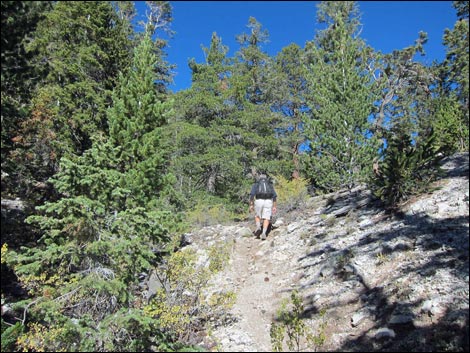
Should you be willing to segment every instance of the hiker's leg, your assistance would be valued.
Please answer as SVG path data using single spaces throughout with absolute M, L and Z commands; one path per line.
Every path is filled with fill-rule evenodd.
M 262 231 L 261 221 L 260 217 L 256 216 L 255 218 L 256 228 L 254 232 L 255 237 L 259 238 L 260 235 Z
M 256 227 L 257 229 L 261 228 L 261 220 L 259 216 L 255 216 L 255 221 Z
M 263 206 L 261 200 L 255 200 L 254 206 L 255 212 L 255 222 L 256 226 L 255 235 L 258 237 L 261 233 L 262 229 L 261 218 L 262 214 L 261 214 L 263 209 L 262 206 Z
M 261 235 L 261 239 L 264 240 L 266 239 L 267 231 L 270 223 L 269 219 L 263 219 L 263 227 Z
M 264 200 L 262 217 L 263 219 L 263 228 L 261 236 L 261 239 L 266 239 L 266 237 L 267 231 L 269 226 L 272 213 L 272 200 Z
M 266 233 L 268 229 L 270 223 L 270 219 L 263 219 L 263 232 L 265 232 Z
M 264 240 L 266 239 L 267 230 L 269 225 L 269 220 L 264 218 L 262 219 L 263 223 L 263 226 L 261 234 L 261 239 Z

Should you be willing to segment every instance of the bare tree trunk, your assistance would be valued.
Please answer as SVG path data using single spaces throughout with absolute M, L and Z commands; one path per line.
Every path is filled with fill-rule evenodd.
M 207 190 L 211 193 L 215 193 L 216 174 L 217 173 L 213 170 L 211 170 L 209 177 L 207 181 Z

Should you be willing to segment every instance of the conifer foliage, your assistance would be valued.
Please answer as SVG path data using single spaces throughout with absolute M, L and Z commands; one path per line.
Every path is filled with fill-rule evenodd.
M 133 63 L 129 71 L 121 76 L 118 88 L 113 95 L 114 106 L 108 110 L 110 133 L 108 141 L 96 140 L 92 148 L 82 156 L 74 159 L 62 159 L 61 170 L 54 179 L 53 184 L 62 197 L 39 208 L 40 215 L 30 217 L 28 221 L 39 225 L 44 234 L 38 245 L 18 254 L 12 264 L 17 274 L 37 300 L 30 304 L 28 315 L 35 319 L 46 318 L 46 327 L 53 328 L 79 318 L 81 324 L 68 326 L 74 339 L 68 340 L 67 344 L 89 345 L 105 350 L 96 341 L 101 334 L 97 327 L 104 325 L 110 329 L 109 345 L 113 340 L 113 326 L 126 326 L 126 320 L 119 313 L 121 309 L 134 307 L 139 294 L 136 290 L 140 273 L 148 271 L 158 259 L 157 254 L 164 246 L 168 233 L 168 211 L 161 211 L 162 200 L 168 181 L 165 171 L 165 158 L 160 146 L 160 130 L 166 120 L 165 116 L 170 110 L 170 103 L 159 101 L 153 85 L 155 57 L 152 50 L 152 42 L 148 35 L 135 50 Z M 132 332 L 123 345 L 135 344 Z M 138 309 L 131 310 L 137 322 L 141 320 Z M 86 330 L 88 338 L 82 342 Z M 52 349 L 45 344 L 44 349 Z
M 307 45 L 307 54 L 310 63 L 307 77 L 311 87 L 308 100 L 311 110 L 310 119 L 306 121 L 306 132 L 309 142 L 310 152 L 306 160 L 308 166 L 307 174 L 314 184 L 321 189 L 331 191 L 344 187 L 350 188 L 364 180 L 371 169 L 371 161 L 377 153 L 378 143 L 370 131 L 371 125 L 368 119 L 374 108 L 373 79 L 370 67 L 372 66 L 371 51 L 357 35 L 359 22 L 356 5 L 352 2 L 323 2 L 319 5 L 318 18 L 329 27 L 317 35 L 316 41 Z
M 391 210 L 395 209 L 400 202 L 412 196 L 425 191 L 431 182 L 436 180 L 441 173 L 439 164 L 443 156 L 442 149 L 436 143 L 436 135 L 432 129 L 421 140 L 422 142 L 418 144 L 413 144 L 411 137 L 398 130 L 389 140 L 389 144 L 383 154 L 383 160 L 380 164 L 380 172 L 374 179 L 373 189 L 376 196 L 381 199 L 386 207 Z
M 59 160 L 63 156 L 69 157 L 74 154 L 81 154 L 91 146 L 92 135 L 106 131 L 106 109 L 110 104 L 112 90 L 116 84 L 118 72 L 128 66 L 131 59 L 129 29 L 125 21 L 119 19 L 114 8 L 110 2 L 91 1 L 59 1 L 54 3 L 53 8 L 44 13 L 35 31 L 22 40 L 28 58 L 27 65 L 21 65 L 31 78 L 25 77 L 19 81 L 28 90 L 31 100 L 24 103 L 22 110 L 27 112 L 25 118 L 16 122 L 15 134 L 11 137 L 15 147 L 9 156 L 10 162 L 20 166 L 12 171 L 11 176 L 16 187 L 13 191 L 23 197 L 39 199 L 44 196 L 46 190 L 33 190 L 36 183 L 45 183 L 49 177 L 58 171 Z M 18 119 L 14 115 L 10 118 L 14 121 Z

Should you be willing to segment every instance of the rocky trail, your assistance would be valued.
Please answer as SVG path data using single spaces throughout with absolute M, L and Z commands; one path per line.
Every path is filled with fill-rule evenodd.
M 227 352 L 273 352 L 270 334 L 271 324 L 275 321 L 282 302 L 288 302 L 293 291 L 298 291 L 303 301 L 302 318 L 312 335 L 323 335 L 324 340 L 309 345 L 302 337 L 297 350 L 305 351 L 469 351 L 469 217 L 468 154 L 459 154 L 445 161 L 446 176 L 436 183 L 434 191 L 408 201 L 396 215 L 387 214 L 375 204 L 368 190 L 359 187 L 355 190 L 310 198 L 301 212 L 297 210 L 278 217 L 265 242 L 252 236 L 251 223 L 206 227 L 192 234 L 190 246 L 200 251 L 217 241 L 233 243 L 228 266 L 211 280 L 211 291 L 234 291 L 237 300 L 230 311 L 230 319 L 210 331 L 211 350 Z
M 250 342 L 249 347 L 255 351 L 269 351 L 271 346 L 269 334 L 270 324 L 274 314 L 275 304 L 277 301 L 277 285 L 273 280 L 275 276 L 273 272 L 274 265 L 268 257 L 262 258 L 263 248 L 270 245 L 266 242 L 261 242 L 253 238 L 247 238 L 246 241 L 237 243 L 234 248 L 234 255 L 231 266 L 231 271 L 227 273 L 229 282 L 234 278 L 235 286 L 239 288 L 237 295 L 237 300 L 232 312 L 237 317 L 241 318 L 235 327 L 229 328 L 225 335 L 229 336 L 224 340 L 220 344 L 230 346 L 232 342 L 236 344 L 233 349 L 237 350 L 237 345 L 246 347 L 248 342 Z

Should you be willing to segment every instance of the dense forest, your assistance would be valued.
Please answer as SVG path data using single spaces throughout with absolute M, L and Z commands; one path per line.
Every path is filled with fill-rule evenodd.
M 455 25 L 441 34 L 447 57 L 427 67 L 413 58 L 425 54 L 427 35 L 423 32 L 410 39 L 410 46 L 387 53 L 377 51 L 360 38 L 359 4 L 351 1 L 319 2 L 315 20 L 324 26 L 304 47 L 291 44 L 272 57 L 261 49 L 270 34 L 254 17 L 247 18 L 247 33 L 240 29 L 238 52 L 232 57 L 216 32 L 208 40 L 204 62 L 188 61 L 192 74 L 191 88 L 174 93 L 169 90 L 174 65 L 166 60 L 165 52 L 171 32 L 172 8 L 169 2 L 147 1 L 146 20 L 137 24 L 134 4 L 130 1 L 1 1 L 1 52 L 2 342 L 2 351 L 170 351 L 197 349 L 193 336 L 219 312 L 215 304 L 205 304 L 184 291 L 202 285 L 205 279 L 187 272 L 187 259 L 173 255 L 180 245 L 181 234 L 192 227 L 245 219 L 250 186 L 259 171 L 266 171 L 274 179 L 281 197 L 304 189 L 315 195 L 366 184 L 392 213 L 396 204 L 421 191 L 439 174 L 438 160 L 457 151 L 469 151 L 469 1 L 453 1 L 456 15 Z M 158 277 L 162 286 L 151 298 L 141 284 L 150 276 Z M 190 276 L 193 282 L 180 280 Z

